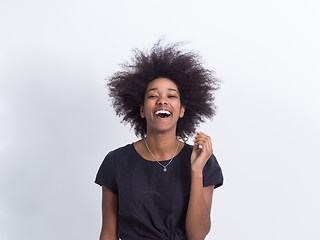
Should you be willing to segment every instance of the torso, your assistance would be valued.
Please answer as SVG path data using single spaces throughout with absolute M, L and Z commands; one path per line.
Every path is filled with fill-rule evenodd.
M 119 210 L 118 215 L 119 235 L 122 240 L 154 240 L 158 239 L 177 240 L 186 240 L 185 221 L 190 193 L 191 179 L 191 172 L 190 157 L 192 152 L 193 146 L 186 144 L 181 144 L 174 159 L 167 167 L 166 172 L 161 164 L 167 165 L 172 156 L 160 164 L 152 160 L 148 153 L 143 149 L 144 143 L 142 140 L 135 143 L 127 145 L 110 152 L 103 162 L 98 172 L 97 177 L 95 182 L 102 186 L 105 186 L 118 196 Z M 219 165 L 213 157 L 207 163 L 203 172 L 203 182 L 204 186 L 215 185 L 220 186 L 223 180 L 221 171 Z

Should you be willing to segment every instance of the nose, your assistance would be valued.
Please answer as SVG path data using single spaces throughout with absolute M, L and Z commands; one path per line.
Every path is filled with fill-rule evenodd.
M 160 96 L 158 99 L 157 104 L 162 105 L 167 105 L 167 100 L 163 97 Z

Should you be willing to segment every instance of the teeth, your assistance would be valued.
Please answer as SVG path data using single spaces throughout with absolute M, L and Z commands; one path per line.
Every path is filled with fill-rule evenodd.
M 155 112 L 156 116 L 158 114 L 164 114 L 171 115 L 171 113 L 169 111 L 165 110 L 159 110 Z

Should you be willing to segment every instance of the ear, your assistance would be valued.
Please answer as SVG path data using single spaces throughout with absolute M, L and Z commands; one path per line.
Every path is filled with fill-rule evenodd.
M 145 118 L 144 110 L 144 106 L 142 105 L 140 105 L 140 114 L 141 118 Z
M 179 116 L 181 119 L 184 115 L 185 111 L 185 107 L 186 106 L 182 105 L 180 110 L 180 114 Z

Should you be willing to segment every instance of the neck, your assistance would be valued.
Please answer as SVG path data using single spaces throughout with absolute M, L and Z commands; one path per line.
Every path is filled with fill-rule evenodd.
M 169 132 L 161 134 L 161 133 L 154 134 L 150 132 L 148 132 L 146 139 L 148 146 L 152 153 L 159 161 L 163 160 L 167 160 L 173 157 L 173 155 L 175 152 L 177 148 L 177 146 L 179 142 L 176 137 L 175 132 Z

